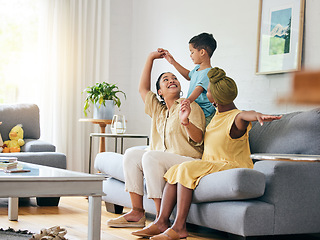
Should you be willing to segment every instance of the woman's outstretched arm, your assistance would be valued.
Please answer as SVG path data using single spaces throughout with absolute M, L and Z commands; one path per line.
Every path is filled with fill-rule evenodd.
M 143 70 L 142 73 L 139 85 L 139 92 L 142 98 L 143 102 L 145 102 L 145 98 L 147 94 L 151 89 L 151 73 L 153 65 L 153 61 L 156 59 L 163 58 L 164 54 L 156 51 L 150 53 L 147 59 Z
M 248 126 L 250 122 L 254 121 L 258 121 L 262 127 L 264 122 L 270 122 L 274 120 L 278 120 L 281 119 L 282 115 L 280 116 L 271 115 L 267 115 L 254 111 L 243 111 L 236 116 L 233 126 L 232 126 L 230 134 L 232 138 L 238 138 L 242 136 L 245 133 Z

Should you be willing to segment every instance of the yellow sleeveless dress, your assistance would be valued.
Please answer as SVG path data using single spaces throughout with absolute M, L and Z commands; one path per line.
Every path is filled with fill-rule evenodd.
M 197 186 L 201 178 L 212 173 L 235 168 L 253 168 L 253 163 L 250 157 L 250 152 L 248 134 L 252 126 L 250 122 L 248 126 L 246 133 L 241 137 L 237 139 L 232 139 L 229 133 L 235 118 L 241 111 L 237 109 L 235 109 L 221 113 L 217 112 L 207 127 L 204 139 L 204 152 L 201 160 L 197 160 L 185 162 L 184 163 L 172 166 L 166 173 L 164 177 L 167 182 L 171 184 L 179 183 L 188 188 L 193 189 Z

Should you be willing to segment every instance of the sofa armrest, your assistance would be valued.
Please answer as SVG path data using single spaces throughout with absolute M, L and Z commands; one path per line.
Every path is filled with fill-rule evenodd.
M 107 175 L 108 176 L 124 182 L 125 181 L 124 177 L 123 168 L 123 155 L 118 153 L 110 152 L 102 152 L 97 154 L 94 163 L 94 168 L 98 171 Z
M 56 151 L 56 147 L 52 144 L 41 140 L 35 139 L 25 139 L 25 143 L 23 147 L 21 149 L 22 152 L 54 152 Z
M 309 232 L 319 231 L 320 221 L 320 210 L 319 206 L 320 198 L 320 162 L 305 162 L 283 161 L 259 161 L 254 164 L 254 169 L 265 174 L 266 178 L 266 184 L 265 193 L 259 200 L 273 204 L 275 207 L 275 234 L 281 234 L 281 232 L 289 231 L 293 233 L 301 231 L 299 230 L 308 223 Z

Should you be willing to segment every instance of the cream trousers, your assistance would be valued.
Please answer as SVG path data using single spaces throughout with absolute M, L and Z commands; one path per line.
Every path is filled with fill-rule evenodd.
M 162 195 L 165 184 L 165 181 L 163 177 L 167 170 L 174 165 L 182 163 L 182 162 L 195 160 L 194 158 L 182 156 L 176 154 L 158 151 L 150 151 L 132 148 L 131 149 L 127 149 L 124 155 L 124 162 L 123 162 L 125 181 L 125 189 L 127 192 L 131 192 L 144 196 L 144 178 L 146 183 L 147 197 L 150 198 L 162 198 Z

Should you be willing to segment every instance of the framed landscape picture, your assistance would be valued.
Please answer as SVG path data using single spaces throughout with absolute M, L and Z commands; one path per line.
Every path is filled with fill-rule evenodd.
M 256 74 L 270 74 L 294 71 L 300 70 L 301 66 L 301 61 L 302 47 L 305 0 L 260 0 L 260 6 L 258 28 L 257 55 Z

